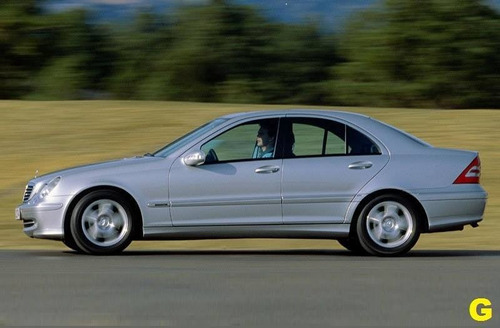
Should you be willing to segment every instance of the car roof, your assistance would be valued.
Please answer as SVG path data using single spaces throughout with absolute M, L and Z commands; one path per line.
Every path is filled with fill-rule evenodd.
M 361 129 L 383 144 L 391 152 L 405 153 L 406 152 L 414 152 L 420 149 L 431 147 L 431 145 L 404 131 L 366 115 L 357 113 L 333 110 L 299 109 L 287 109 L 283 110 L 268 110 L 234 113 L 221 117 L 233 121 L 235 120 L 274 116 L 294 115 L 309 117 L 322 117 L 341 120 L 346 122 L 353 126 Z
M 333 110 L 326 110 L 304 109 L 286 109 L 282 110 L 267 110 L 257 111 L 241 112 L 229 114 L 222 117 L 227 119 L 240 118 L 246 118 L 262 116 L 262 115 L 277 116 L 291 114 L 295 114 L 299 115 L 302 114 L 307 116 L 312 115 L 318 115 L 334 117 L 348 120 L 359 117 L 369 118 L 369 116 L 362 114 L 350 112 L 341 111 Z

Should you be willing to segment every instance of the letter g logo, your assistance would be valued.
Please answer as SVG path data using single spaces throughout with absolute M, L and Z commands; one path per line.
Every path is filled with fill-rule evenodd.
M 472 301 L 469 307 L 469 311 L 470 315 L 473 320 L 481 322 L 489 320 L 492 318 L 492 310 L 491 305 L 492 305 L 491 301 L 485 298 L 477 298 Z

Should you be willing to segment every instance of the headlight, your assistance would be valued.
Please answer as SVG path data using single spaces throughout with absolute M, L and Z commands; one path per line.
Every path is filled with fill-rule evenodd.
M 60 181 L 61 179 L 61 177 L 56 177 L 48 182 L 48 183 L 44 185 L 40 191 L 39 196 L 40 199 L 42 199 L 49 195 L 51 191 L 55 188 Z

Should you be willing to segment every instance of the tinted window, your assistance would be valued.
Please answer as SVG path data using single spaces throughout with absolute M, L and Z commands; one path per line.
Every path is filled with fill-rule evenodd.
M 321 155 L 322 153 L 322 147 L 324 134 L 323 129 L 313 125 L 298 123 L 293 123 L 293 129 L 295 136 L 295 144 L 293 148 L 293 151 L 296 156 Z
M 347 130 L 347 134 L 348 154 L 351 155 L 376 155 L 381 154 L 379 147 L 376 144 L 363 134 L 356 130 L 348 126 Z
M 282 135 L 285 140 L 283 143 L 285 157 L 321 156 L 332 155 L 343 155 L 346 153 L 345 134 L 345 125 L 334 121 L 309 118 L 292 118 L 283 123 Z
M 254 121 L 237 126 L 221 134 L 204 144 L 201 148 L 207 155 L 206 164 L 222 162 L 259 159 L 274 158 L 275 154 L 276 138 L 278 126 L 278 119 L 261 120 Z
M 288 158 L 292 157 L 348 155 L 365 155 L 380 154 L 379 148 L 368 137 L 356 130 L 341 123 L 335 121 L 311 118 L 293 118 L 282 122 L 281 133 L 283 140 L 284 156 Z

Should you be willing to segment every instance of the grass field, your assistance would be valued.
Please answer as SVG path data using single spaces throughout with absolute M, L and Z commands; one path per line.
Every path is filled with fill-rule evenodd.
M 275 108 L 290 108 L 294 106 L 238 105 L 162 102 L 96 101 L 46 102 L 0 101 L 0 148 L 2 152 L 0 159 L 0 248 L 50 248 L 65 249 L 62 243 L 30 239 L 22 233 L 22 224 L 14 220 L 14 208 L 21 200 L 26 182 L 34 176 L 36 169 L 41 174 L 71 166 L 92 162 L 125 157 L 151 152 L 177 137 L 211 119 L 224 114 L 234 112 Z M 403 129 L 436 146 L 480 151 L 482 165 L 482 184 L 490 194 L 483 223 L 476 230 L 466 226 L 465 231 L 423 235 L 415 249 L 500 249 L 500 149 L 498 145 L 500 138 L 500 111 L 490 110 L 437 110 L 358 108 L 335 108 L 366 114 Z M 340 248 L 335 241 L 299 240 L 216 240 L 202 241 L 136 242 L 130 249 L 286 249 L 329 249 Z

